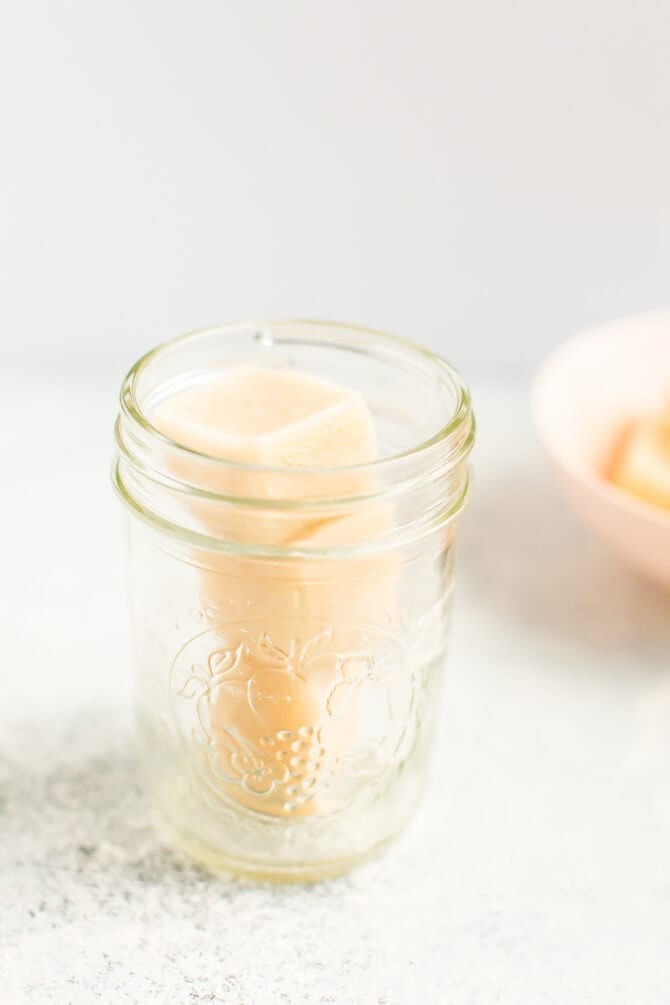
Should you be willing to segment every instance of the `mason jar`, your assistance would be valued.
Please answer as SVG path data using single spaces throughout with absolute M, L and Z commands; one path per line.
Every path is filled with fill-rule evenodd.
M 141 772 L 163 839 L 213 868 L 285 880 L 313 879 L 342 872 L 382 848 L 406 823 L 422 793 L 437 711 L 453 587 L 456 528 L 468 496 L 468 456 L 475 436 L 469 394 L 461 379 L 444 360 L 414 344 L 376 331 L 320 322 L 294 321 L 228 325 L 191 334 L 154 349 L 137 362 L 123 382 L 116 432 L 115 486 L 130 515 L 130 590 Z M 158 402 L 240 364 L 312 373 L 360 393 L 372 417 L 379 446 L 378 460 L 354 464 L 340 463 L 334 442 L 332 463 L 315 467 L 264 466 L 202 453 L 160 431 L 151 419 Z

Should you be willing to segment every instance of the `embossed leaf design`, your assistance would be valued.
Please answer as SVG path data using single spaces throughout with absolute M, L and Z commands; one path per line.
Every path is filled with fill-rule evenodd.
M 260 637 L 253 654 L 256 662 L 269 669 L 283 671 L 306 681 L 304 672 L 326 656 L 332 662 L 333 654 L 328 651 L 328 645 L 332 638 L 332 630 L 328 629 L 303 643 L 297 637 L 291 640 L 288 651 L 275 644 L 267 633 L 263 633 Z
M 188 699 L 195 699 L 209 692 L 210 684 L 210 674 L 208 669 L 198 664 L 194 664 L 191 668 L 190 673 L 186 680 L 177 693 L 181 697 Z
M 256 646 L 254 654 L 258 662 L 270 668 L 277 669 L 289 669 L 291 662 L 291 655 L 278 646 L 274 644 L 268 633 L 264 632 L 260 637 Z
M 333 632 L 332 628 L 328 628 L 309 639 L 301 646 L 299 657 L 300 662 L 305 663 L 314 656 L 322 653 L 324 649 L 329 650 L 333 637 Z
M 336 657 L 331 648 L 333 636 L 333 630 L 328 628 L 301 644 L 298 640 L 293 644 L 295 648 L 294 658 L 297 674 L 304 680 L 308 676 L 312 676 L 323 670 L 332 674 Z
M 208 658 L 208 668 L 214 684 L 224 677 L 236 671 L 239 667 L 244 655 L 246 646 L 246 642 L 241 642 L 233 649 L 222 647 L 211 652 Z
M 356 699 L 356 694 L 361 682 L 360 678 L 352 681 L 343 680 L 332 688 L 328 696 L 326 706 L 328 714 L 331 718 L 340 718 L 347 714 Z
M 182 687 L 178 690 L 178 695 L 186 699 L 193 699 L 201 695 L 206 693 L 206 686 L 197 678 L 193 677 L 189 677 Z

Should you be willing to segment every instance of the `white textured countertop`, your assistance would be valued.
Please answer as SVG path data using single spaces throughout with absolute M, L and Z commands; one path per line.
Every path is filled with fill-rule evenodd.
M 156 844 L 137 785 L 133 740 L 132 687 L 126 636 L 122 522 L 108 479 L 115 388 L 74 381 L 29 384 L 3 377 L 1 463 L 3 659 L 0 674 L 0 1000 L 4 1005 L 222 1002 L 237 1005 L 292 1003 L 487 1005 L 662 1005 L 670 993 L 670 599 L 634 578 L 575 522 L 558 498 L 531 432 L 523 394 L 481 387 L 474 400 L 480 428 L 475 499 L 464 526 L 452 644 L 431 786 L 415 822 L 386 856 L 346 878 L 307 887 L 273 887 L 212 877 Z

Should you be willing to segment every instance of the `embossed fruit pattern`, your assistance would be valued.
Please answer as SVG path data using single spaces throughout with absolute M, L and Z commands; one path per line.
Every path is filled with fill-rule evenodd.
M 184 741 L 197 750 L 200 778 L 225 801 L 233 800 L 251 809 L 279 816 L 296 816 L 339 809 L 363 783 L 381 778 L 401 752 L 412 719 L 413 683 L 401 643 L 374 627 L 362 626 L 356 634 L 357 648 L 339 649 L 335 642 L 343 637 L 331 628 L 292 633 L 284 646 L 277 645 L 267 633 L 246 625 L 207 630 L 182 647 L 173 664 L 170 685 L 175 723 Z

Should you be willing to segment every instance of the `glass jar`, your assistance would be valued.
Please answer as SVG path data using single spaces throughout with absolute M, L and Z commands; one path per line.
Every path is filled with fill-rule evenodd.
M 445 653 L 453 578 L 456 523 L 468 496 L 467 458 L 475 435 L 468 390 L 447 362 L 413 344 L 378 332 L 328 323 L 300 322 L 234 324 L 185 336 L 149 352 L 131 370 L 122 386 L 114 483 L 130 514 L 130 582 L 141 770 L 164 839 L 214 868 L 279 879 L 311 879 L 343 872 L 384 845 L 407 821 L 422 791 Z M 375 423 L 381 458 L 373 463 L 312 468 L 267 467 L 213 458 L 167 438 L 151 422 L 152 409 L 164 397 L 240 363 L 307 371 L 361 392 Z M 316 529 L 290 542 L 297 526 Z

